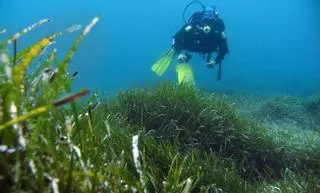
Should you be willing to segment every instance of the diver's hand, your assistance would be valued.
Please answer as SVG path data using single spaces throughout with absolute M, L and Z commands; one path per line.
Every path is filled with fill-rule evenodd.
M 178 60 L 186 60 L 187 58 L 188 57 L 184 54 L 179 54 L 178 56 Z
M 210 61 L 206 63 L 207 68 L 212 68 L 218 63 L 216 61 L 212 60 L 210 60 Z
M 188 62 L 191 57 L 189 54 L 185 54 L 181 53 L 180 55 L 179 53 L 177 60 L 178 58 L 179 63 L 183 63 Z

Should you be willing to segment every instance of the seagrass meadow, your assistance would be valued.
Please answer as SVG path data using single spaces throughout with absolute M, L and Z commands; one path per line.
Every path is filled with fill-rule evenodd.
M 64 32 L 50 34 L 20 51 L 16 49 L 17 42 L 27 33 L 32 33 L 33 28 L 44 27 L 50 20 L 44 19 L 26 28 L 0 43 L 0 188 L 2 193 L 17 192 L 50 192 L 54 193 L 87 192 L 147 192 L 186 193 L 190 192 L 235 193 L 285 193 L 298 192 L 313 193 L 320 192 L 320 133 L 319 124 L 320 101 L 318 96 L 302 99 L 286 96 L 278 98 L 257 100 L 246 96 L 230 96 L 219 93 L 208 93 L 189 85 L 179 85 L 168 82 L 150 88 L 125 90 L 110 98 L 101 95 L 99 91 L 90 93 L 88 88 L 78 91 L 72 91 L 71 85 L 77 73 L 70 74 L 69 69 L 72 59 L 87 35 L 94 32 L 94 27 L 99 21 L 100 17 L 95 17 L 83 30 L 62 59 L 57 58 L 58 49 L 54 48 L 54 44 Z M 27 72 L 31 65 L 35 66 L 31 74 Z M 88 94 L 87 98 L 78 100 Z

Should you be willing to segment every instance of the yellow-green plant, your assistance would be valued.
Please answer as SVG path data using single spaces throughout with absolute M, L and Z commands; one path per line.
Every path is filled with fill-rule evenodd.
M 32 45 L 18 52 L 17 49 L 17 44 L 20 38 L 25 34 L 30 32 L 34 29 L 50 22 L 50 19 L 44 19 L 28 27 L 13 35 L 8 39 L 0 43 L 0 143 L 0 175 L 4 178 L 0 184 L 1 189 L 5 192 L 14 191 L 18 191 L 22 185 L 23 181 L 23 170 L 24 164 L 28 161 L 30 165 L 34 161 L 26 158 L 32 148 L 32 143 L 39 134 L 39 129 L 49 129 L 47 128 L 39 128 L 40 124 L 44 127 L 49 125 L 56 107 L 69 103 L 71 103 L 72 111 L 76 123 L 78 115 L 74 101 L 78 98 L 88 94 L 89 90 L 85 89 L 72 95 L 71 84 L 74 77 L 68 75 L 68 67 L 75 52 L 85 36 L 86 36 L 94 25 L 99 21 L 99 17 L 95 17 L 74 42 L 66 55 L 61 62 L 56 56 L 57 48 L 52 49 L 47 55 L 48 49 L 64 32 L 58 32 L 44 37 Z M 28 69 L 33 65 L 40 61 L 40 65 L 35 67 L 34 73 L 28 73 Z M 55 179 L 48 173 L 46 178 L 51 182 L 52 187 L 55 183 Z M 11 45 L 13 45 L 13 53 L 10 55 Z

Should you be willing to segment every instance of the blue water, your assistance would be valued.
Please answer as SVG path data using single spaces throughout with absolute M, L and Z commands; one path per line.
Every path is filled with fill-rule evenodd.
M 173 65 L 163 77 L 158 77 L 150 70 L 151 66 L 171 45 L 171 36 L 183 25 L 182 14 L 184 6 L 191 1 L 175 1 L 169 0 L 153 1 L 89 0 L 0 0 L 0 28 L 7 28 L 9 35 L 43 18 L 52 18 L 52 23 L 43 26 L 23 37 L 19 43 L 19 50 L 44 36 L 57 31 L 62 31 L 71 26 L 77 24 L 84 26 L 89 23 L 94 16 L 101 15 L 101 19 L 81 45 L 72 62 L 70 72 L 79 71 L 79 75 L 73 85 L 76 90 L 87 86 L 93 90 L 100 89 L 109 93 L 113 93 L 122 89 L 144 87 L 163 81 L 169 80 L 176 81 Z M 208 5 L 212 4 L 217 5 L 217 10 L 225 22 L 230 52 L 223 62 L 223 74 L 222 81 L 216 81 L 216 69 L 212 70 L 206 69 L 204 62 L 201 58 L 195 55 L 192 62 L 198 87 L 211 91 L 222 89 L 233 91 L 258 92 L 271 92 L 311 94 L 319 90 L 320 76 L 320 0 L 303 1 L 299 0 L 228 0 L 218 0 L 214 1 L 204 0 L 202 2 Z M 61 37 L 57 44 L 60 58 L 65 53 L 80 32 Z

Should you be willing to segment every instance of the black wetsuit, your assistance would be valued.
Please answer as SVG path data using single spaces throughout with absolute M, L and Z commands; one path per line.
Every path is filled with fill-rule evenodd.
M 223 20 L 218 17 L 214 12 L 210 13 L 206 12 L 195 12 L 192 16 L 187 24 L 186 24 L 173 36 L 174 42 L 173 46 L 176 52 L 179 53 L 183 51 L 190 52 L 194 52 L 205 55 L 207 54 L 207 62 L 209 62 L 211 58 L 211 54 L 214 52 L 218 52 L 215 62 L 219 63 L 229 51 L 227 42 L 225 37 L 223 37 L 222 33 L 226 29 Z M 212 30 L 208 33 L 205 33 L 203 29 L 205 26 L 209 26 Z M 206 14 L 212 17 L 204 17 L 205 13 Z M 192 27 L 188 30 L 185 30 L 188 26 Z

